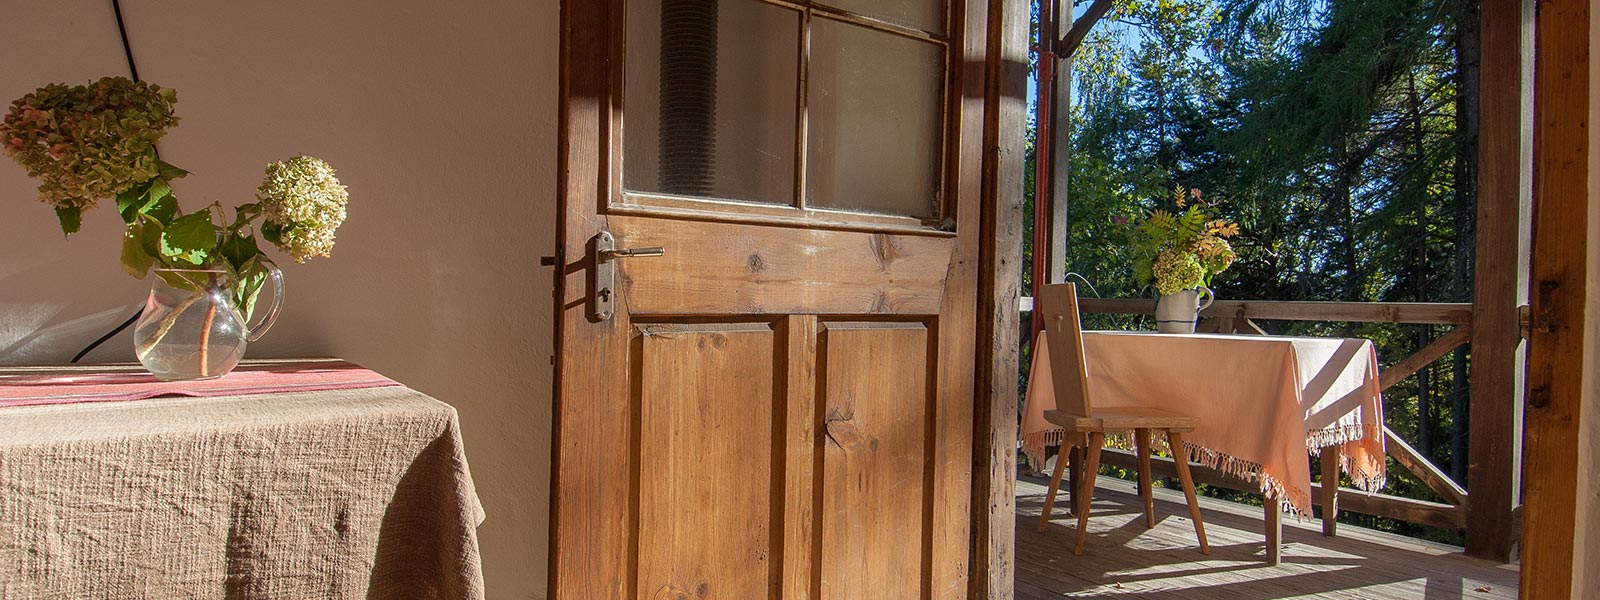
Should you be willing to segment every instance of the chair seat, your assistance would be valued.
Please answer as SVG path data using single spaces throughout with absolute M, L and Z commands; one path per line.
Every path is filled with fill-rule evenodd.
M 1192 431 L 1197 427 L 1199 419 L 1156 408 L 1144 407 L 1108 407 L 1095 408 L 1089 416 L 1076 416 L 1056 410 L 1045 411 L 1044 416 L 1047 421 L 1071 431 L 1090 432 L 1099 432 L 1138 429 L 1164 429 L 1182 433 Z

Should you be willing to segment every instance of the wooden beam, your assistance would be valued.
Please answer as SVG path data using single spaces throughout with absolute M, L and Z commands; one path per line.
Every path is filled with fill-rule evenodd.
M 1525 24 L 1526 6 L 1519 0 L 1480 3 L 1479 163 L 1472 322 L 1467 480 L 1474 501 L 1466 507 L 1472 526 L 1467 533 L 1466 552 L 1472 556 L 1504 562 L 1511 559 L 1513 542 L 1510 513 L 1516 497 L 1517 443 L 1524 372 L 1518 306 L 1526 302 L 1527 262 L 1526 213 L 1531 195 L 1531 161 L 1523 146 L 1529 132 L 1531 91 L 1524 81 L 1531 65 L 1531 32 Z
M 1427 346 L 1410 355 L 1380 373 L 1380 391 L 1384 391 L 1442 357 L 1469 340 L 1472 329 L 1469 325 L 1462 325 L 1434 341 Z
M 1059 56 L 1068 57 L 1072 56 L 1093 27 L 1105 16 L 1113 4 L 1112 0 L 1095 0 L 1083 16 L 1074 21 L 1070 29 L 1061 40 L 1058 51 Z
M 1523 598 L 1590 597 L 1599 585 L 1591 556 L 1587 564 L 1575 565 L 1579 530 L 1587 541 L 1594 532 L 1595 506 L 1580 506 L 1579 490 L 1583 489 L 1586 503 L 1592 502 L 1596 467 L 1580 468 L 1580 441 L 1593 444 L 1595 408 L 1584 409 L 1584 402 L 1600 402 L 1594 389 L 1596 347 L 1588 312 L 1600 298 L 1595 286 L 1599 278 L 1600 240 L 1593 237 L 1600 195 L 1593 182 L 1600 181 L 1600 167 L 1595 156 L 1600 113 L 1591 61 L 1597 49 L 1593 0 L 1540 0 L 1537 8 L 1534 64 L 1533 199 L 1531 334 L 1528 351 L 1523 507 L 1523 537 L 1520 592 Z M 1582 588 L 1574 589 L 1574 579 L 1584 582 Z
M 1469 506 L 1468 493 L 1410 445 L 1385 426 L 1384 431 L 1387 454 L 1416 476 L 1433 491 L 1450 504 L 1456 506 Z
M 1468 303 L 1389 303 L 1365 302 L 1254 301 L 1218 300 L 1199 315 L 1203 317 L 1230 317 L 1250 319 L 1343 322 L 1369 322 L 1435 324 L 1469 324 L 1472 318 L 1472 305 Z M 1139 298 L 1080 298 L 1080 310 L 1085 313 L 1154 314 L 1155 300 Z
M 1015 478 L 1017 463 L 1018 360 L 1022 222 L 1030 8 L 1027 0 L 989 0 L 984 93 L 983 167 L 979 309 L 979 351 L 973 458 L 973 574 L 968 580 L 968 597 L 1004 600 L 1013 598 L 1014 574 Z

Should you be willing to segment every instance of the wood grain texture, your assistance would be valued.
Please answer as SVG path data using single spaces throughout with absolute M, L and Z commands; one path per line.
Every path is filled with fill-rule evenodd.
M 563 6 L 561 167 L 556 434 L 550 598 L 591 600 L 681 595 L 724 597 L 818 598 L 830 591 L 880 598 L 885 588 L 920 598 L 966 598 L 971 592 L 975 493 L 988 503 L 991 491 L 974 486 L 975 461 L 994 474 L 1014 468 L 1014 449 L 996 443 L 993 454 L 973 448 L 975 432 L 1014 443 L 1015 391 L 984 407 L 1011 417 L 990 429 L 974 429 L 980 375 L 1015 384 L 1013 347 L 989 341 L 979 322 L 1007 318 L 1003 309 L 978 315 L 985 236 L 988 171 L 986 129 L 990 124 L 987 2 L 953 2 L 943 162 L 944 220 L 935 224 L 833 211 L 793 215 L 743 209 L 734 202 L 630 203 L 621 190 L 621 0 Z M 916 388 L 907 387 L 903 361 L 856 360 L 849 363 L 858 388 L 892 390 L 896 395 L 866 398 L 863 413 L 893 426 L 825 419 L 830 381 L 841 381 L 822 366 L 825 332 L 887 337 L 900 349 L 905 335 L 921 336 L 913 361 L 922 370 Z M 603 231 L 614 233 L 619 247 L 663 246 L 665 256 L 618 261 L 619 291 L 615 318 L 597 321 L 584 313 L 594 261 L 585 254 L 590 240 Z M 868 521 L 870 532 L 824 539 L 828 507 L 892 501 L 912 508 Z M 895 585 L 863 588 L 824 587 L 824 573 L 851 555 L 873 559 L 851 570 Z M 738 507 L 700 496 L 703 483 L 726 472 L 770 481 L 736 493 Z M 746 443 L 746 463 L 732 465 L 721 459 L 730 426 L 753 427 L 765 417 L 765 433 Z M 744 364 L 699 361 L 700 345 L 671 339 L 720 335 Z M 830 484 L 828 448 L 872 459 L 841 463 L 873 492 Z M 675 443 L 707 458 L 705 465 L 680 464 L 678 454 L 650 452 Z M 1010 483 L 1000 480 L 1008 499 L 997 509 L 1002 528 L 985 533 L 1009 538 Z M 706 535 L 675 557 L 671 538 L 697 527 Z M 649 389 L 670 384 L 686 395 L 658 405 Z M 708 417 L 698 425 L 671 419 L 687 406 Z M 1001 276 L 986 284 L 1015 299 L 1014 285 Z M 662 468 L 689 473 L 685 479 L 651 480 Z M 725 382 L 710 374 L 735 367 L 749 370 Z M 893 402 L 907 393 L 921 395 L 910 408 Z M 1012 370 L 995 376 L 983 365 L 1006 365 Z M 759 564 L 749 562 L 757 546 L 768 552 Z M 764 396 L 765 406 L 752 408 L 752 392 Z
M 1593 0 L 1544 0 L 1538 3 L 1534 77 L 1534 205 L 1532 258 L 1531 336 L 1528 343 L 1528 383 L 1524 442 L 1522 584 L 1523 598 L 1565 598 L 1573 595 L 1573 570 L 1594 565 L 1574 565 L 1575 525 L 1596 517 L 1577 513 L 1579 440 L 1586 371 L 1595 357 L 1584 336 L 1596 325 L 1588 320 L 1591 305 L 1597 301 L 1588 278 L 1593 230 L 1591 203 L 1600 202 L 1589 183 L 1600 176 L 1594 163 L 1591 132 L 1598 125 L 1589 121 L 1596 93 L 1591 80 Z
M 822 328 L 819 382 L 826 436 L 822 460 L 820 522 L 820 598 L 827 600 L 922 598 L 925 590 L 924 561 L 928 560 L 929 458 L 926 452 L 929 435 L 929 332 L 919 324 L 881 323 L 826 323 Z M 896 365 L 891 375 L 884 368 L 891 360 Z
M 1531 166 L 1526 161 L 1524 143 L 1531 116 L 1526 100 L 1532 92 L 1524 82 L 1530 63 L 1532 32 L 1525 22 L 1523 1 L 1481 2 L 1478 164 L 1478 191 L 1474 255 L 1469 422 L 1467 485 L 1476 500 L 1465 507 L 1472 526 L 1467 532 L 1467 553 L 1482 558 L 1509 562 L 1515 540 L 1511 510 L 1516 503 L 1517 433 L 1514 426 L 1523 400 L 1524 356 L 1518 351 L 1522 344 L 1519 308 L 1527 300 L 1527 240 L 1523 238 L 1531 196 Z
M 1285 559 L 1275 567 L 1262 563 L 1261 507 L 1199 497 L 1213 554 L 1203 557 L 1194 550 L 1194 536 L 1181 491 L 1172 486 L 1155 488 L 1159 524 L 1153 529 L 1143 529 L 1139 498 L 1132 482 L 1100 476 L 1089 532 L 1091 538 L 1082 557 L 1067 553 L 1076 528 L 1059 514 L 1046 532 L 1036 533 L 1033 527 L 1046 490 L 1043 478 L 1019 478 L 1016 598 L 1027 600 L 1058 600 L 1062 598 L 1126 598 L 1138 600 L 1165 600 L 1185 598 L 1263 599 L 1276 598 L 1322 598 L 1388 600 L 1431 598 L 1504 599 L 1517 597 L 1517 568 L 1465 556 L 1462 549 L 1344 524 L 1338 537 L 1323 537 L 1316 522 L 1284 521 Z
M 662 246 L 668 250 L 664 256 L 623 262 L 619 268 L 623 282 L 622 300 L 633 314 L 699 315 L 708 314 L 939 314 L 947 285 L 948 268 L 957 239 L 841 231 L 781 229 L 772 230 L 744 225 L 616 216 L 609 219 L 619 247 Z
M 1318 495 L 1322 509 L 1322 535 L 1331 537 L 1337 535 L 1338 521 L 1338 505 L 1342 451 L 1338 445 L 1322 449 L 1319 459 L 1322 487 Z
M 604 227 L 595 214 L 595 199 L 607 196 L 607 130 L 611 94 L 605 71 L 591 66 L 604 63 L 612 37 L 607 18 L 608 2 L 568 2 L 561 5 L 561 50 L 559 170 L 563 175 L 558 192 L 558 264 L 555 401 L 551 502 L 550 597 L 565 600 L 623 598 L 631 586 L 626 541 L 630 539 L 630 438 L 632 434 L 626 376 L 595 377 L 596 372 L 624 373 L 629 352 L 627 317 L 602 324 L 589 323 L 584 308 L 588 286 L 587 242 Z
M 1438 338 L 1425 347 L 1402 359 L 1380 373 L 1379 384 L 1380 391 L 1385 390 L 1453 351 L 1457 347 L 1471 339 L 1471 325 L 1463 325 Z
M 773 517 L 778 510 L 773 490 L 780 485 L 771 466 L 776 455 L 773 410 L 783 405 L 773 382 L 788 380 L 776 358 L 777 335 L 764 324 L 645 325 L 640 343 L 638 473 L 638 596 L 646 598 L 774 598 L 778 587 Z
M 1473 305 L 1465 303 L 1393 303 L 1218 300 L 1199 314 L 1202 318 L 1231 317 L 1243 319 L 1438 324 L 1465 324 L 1471 322 Z M 1086 313 L 1154 314 L 1155 300 L 1136 298 L 1081 298 L 1081 310 Z
M 1469 506 L 1468 493 L 1430 461 L 1386 426 L 1384 430 L 1386 453 L 1415 475 L 1434 492 L 1451 504 L 1457 506 Z
M 815 527 L 815 482 L 817 441 L 816 377 L 819 324 L 815 316 L 787 316 L 782 324 L 784 361 L 788 376 L 783 429 L 784 484 L 778 492 L 783 506 L 782 599 L 805 600 L 812 597 Z
M 973 545 L 969 598 L 1011 600 L 1014 592 L 1014 524 L 1018 426 L 1018 392 L 1016 384 L 1019 367 L 1022 223 L 1027 99 L 1030 1 L 1026 0 L 992 0 L 987 3 L 987 42 L 983 146 L 993 150 L 983 151 L 979 277 L 977 391 L 973 416 L 975 436 L 971 467 L 972 479 L 971 532 Z

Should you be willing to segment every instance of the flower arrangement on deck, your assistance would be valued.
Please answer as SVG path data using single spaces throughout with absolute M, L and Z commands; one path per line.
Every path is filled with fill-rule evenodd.
M 1176 210 L 1158 209 L 1148 212 L 1142 220 L 1133 224 L 1134 275 L 1142 284 L 1155 286 L 1160 295 L 1169 295 L 1210 285 L 1214 277 L 1228 268 L 1238 257 L 1227 239 L 1239 234 L 1238 224 L 1218 216 L 1216 209 L 1219 202 L 1205 200 L 1199 189 L 1187 189 L 1180 186 L 1175 188 L 1172 197 Z M 1124 217 L 1117 221 L 1128 225 L 1134 220 Z

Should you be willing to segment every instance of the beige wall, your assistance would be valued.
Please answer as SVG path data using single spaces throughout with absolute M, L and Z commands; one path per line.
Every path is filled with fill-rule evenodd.
M 1589 324 L 1585 333 L 1584 351 L 1588 359 L 1583 370 L 1584 394 L 1580 415 L 1578 475 L 1575 535 L 1573 598 L 1600 598 L 1600 553 L 1600 325 L 1600 257 L 1600 125 L 1600 80 L 1600 11 L 1591 5 L 1590 13 L 1589 92 L 1588 185 L 1589 206 L 1587 301 L 1585 322 Z
M 218 199 L 228 206 L 250 200 L 266 162 L 305 152 L 333 163 L 351 192 L 350 214 L 331 259 L 285 267 L 289 298 L 276 328 L 249 352 L 254 356 L 336 355 L 361 363 L 454 405 L 460 411 L 469 457 L 489 519 L 479 531 L 490 598 L 543 598 L 546 567 L 550 433 L 551 278 L 537 257 L 554 252 L 558 1 L 507 0 L 449 3 L 408 0 L 230 2 L 127 0 L 123 9 L 140 74 L 149 81 L 178 89 L 181 123 L 160 147 L 164 158 L 195 173 L 176 188 L 188 210 Z M 0 365 L 64 362 L 80 347 L 132 312 L 147 286 L 121 273 L 116 262 L 120 221 L 111 207 L 91 211 L 80 234 L 63 240 L 47 207 L 34 200 L 33 185 L 15 164 L 4 160 L 0 172 Z M 0 101 L 9 101 L 48 81 L 74 82 L 127 73 L 108 1 L 4 1 L 0 29 Z M 133 359 L 126 332 L 89 357 L 96 362 Z

